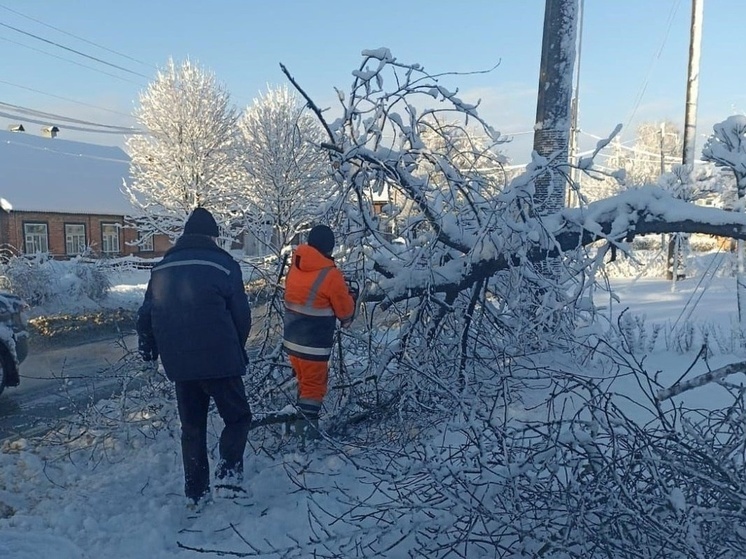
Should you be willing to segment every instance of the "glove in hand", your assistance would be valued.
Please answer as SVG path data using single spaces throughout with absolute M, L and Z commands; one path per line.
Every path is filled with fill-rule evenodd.
M 138 351 L 143 361 L 148 362 L 156 361 L 158 358 L 158 352 L 154 342 L 141 337 L 138 340 Z

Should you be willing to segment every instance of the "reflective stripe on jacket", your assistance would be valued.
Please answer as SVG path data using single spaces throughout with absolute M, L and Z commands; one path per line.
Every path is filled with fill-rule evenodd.
M 308 360 L 326 361 L 330 358 L 333 342 L 333 336 L 337 319 L 343 321 L 352 318 L 354 311 L 354 303 L 342 274 L 331 259 L 325 256 L 313 247 L 304 244 L 299 246 L 294 253 L 291 266 L 286 279 L 285 292 L 284 347 L 288 353 Z

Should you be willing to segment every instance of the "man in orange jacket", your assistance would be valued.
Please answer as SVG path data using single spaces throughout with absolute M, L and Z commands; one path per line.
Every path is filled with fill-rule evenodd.
M 297 247 L 293 254 L 291 266 L 286 279 L 285 294 L 284 339 L 283 344 L 298 382 L 298 393 L 297 408 L 302 417 L 295 424 L 295 432 L 302 440 L 319 438 L 318 419 L 324 396 L 327 392 L 328 366 L 333 346 L 333 338 L 338 318 L 343 328 L 348 328 L 354 317 L 355 301 L 340 270 L 336 267 L 331 254 L 335 244 L 334 234 L 328 226 L 316 225 L 309 233 L 307 243 Z

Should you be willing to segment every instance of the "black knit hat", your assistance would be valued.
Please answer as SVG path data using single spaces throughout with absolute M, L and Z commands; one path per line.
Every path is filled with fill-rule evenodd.
M 219 231 L 218 226 L 214 218 L 210 212 L 204 208 L 198 207 L 192 213 L 188 219 L 184 227 L 184 234 L 198 234 L 213 237 L 219 237 Z
M 331 255 L 333 249 L 335 244 L 335 239 L 333 231 L 327 225 L 317 225 L 311 229 L 308 235 L 308 239 L 307 244 L 315 248 L 324 255 Z

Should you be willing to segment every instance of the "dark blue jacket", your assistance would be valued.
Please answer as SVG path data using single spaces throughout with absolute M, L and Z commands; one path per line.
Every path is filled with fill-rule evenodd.
M 239 376 L 245 374 L 247 362 L 245 347 L 251 324 L 250 308 L 243 284 L 240 268 L 235 260 L 209 237 L 201 235 L 183 235 L 153 268 L 143 304 L 138 312 L 137 327 L 141 347 L 160 357 L 167 376 L 171 381 L 184 381 Z

